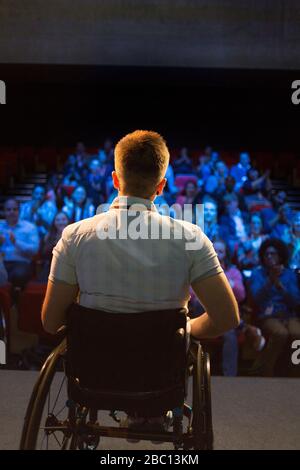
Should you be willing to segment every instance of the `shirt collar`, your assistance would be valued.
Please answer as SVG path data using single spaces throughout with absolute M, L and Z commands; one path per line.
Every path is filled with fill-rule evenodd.
M 157 210 L 154 204 L 151 200 L 138 197 L 130 196 L 117 196 L 113 201 L 110 207 L 110 209 L 123 209 L 127 210 L 131 208 L 137 211 L 143 211 L 148 210 L 157 212 Z

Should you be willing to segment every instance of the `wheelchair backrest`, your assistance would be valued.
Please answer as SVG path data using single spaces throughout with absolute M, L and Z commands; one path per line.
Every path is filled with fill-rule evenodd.
M 67 316 L 67 375 L 77 379 L 81 387 L 98 390 L 133 392 L 149 392 L 173 386 L 180 382 L 184 381 L 184 376 L 186 356 L 186 312 L 181 309 L 124 314 L 116 313 L 109 313 L 84 307 L 74 304 L 69 310 Z

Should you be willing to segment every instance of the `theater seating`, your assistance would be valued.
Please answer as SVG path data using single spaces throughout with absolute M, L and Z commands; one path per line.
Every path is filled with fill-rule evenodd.
M 20 294 L 18 310 L 19 310 L 19 319 L 18 323 L 19 329 L 23 331 L 28 333 L 35 334 L 41 337 L 50 337 L 44 330 L 41 321 L 41 312 L 42 306 L 46 291 L 46 284 L 34 282 L 29 282 L 26 287 Z

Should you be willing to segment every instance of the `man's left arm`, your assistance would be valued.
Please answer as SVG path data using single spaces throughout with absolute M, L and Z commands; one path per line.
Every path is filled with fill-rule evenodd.
M 51 265 L 46 294 L 42 310 L 42 322 L 45 330 L 54 335 L 60 327 L 65 324 L 66 318 L 66 312 L 69 306 L 76 300 L 79 289 L 76 271 L 75 258 L 74 251 L 76 248 L 74 241 L 69 235 L 69 226 L 63 232 L 62 236 L 53 251 L 53 255 Z
M 70 305 L 75 301 L 78 294 L 78 285 L 67 284 L 66 282 L 58 281 L 53 281 L 49 279 L 45 298 L 42 309 L 42 323 L 45 330 L 46 331 L 51 334 L 55 334 L 60 327 L 66 323 L 66 312 Z

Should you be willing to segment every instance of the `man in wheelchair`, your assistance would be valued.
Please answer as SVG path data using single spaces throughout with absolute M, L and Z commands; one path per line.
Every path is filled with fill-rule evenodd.
M 63 232 L 62 237 L 54 249 L 50 274 L 42 314 L 42 321 L 46 331 L 53 334 L 63 325 L 67 324 L 68 331 L 67 374 L 69 378 L 68 392 L 76 402 L 85 401 L 88 409 L 118 409 L 111 406 L 118 406 L 116 389 L 122 398 L 122 409 L 128 412 L 130 426 L 162 424 L 161 416 L 165 416 L 167 410 L 178 410 L 178 400 L 184 399 L 176 381 L 191 365 L 184 360 L 187 337 L 187 317 L 190 285 L 206 310 L 201 317 L 190 320 L 188 327 L 191 336 L 198 339 L 218 336 L 239 325 L 238 307 L 227 279 L 220 265 L 212 244 L 198 226 L 186 221 L 160 215 L 154 204 L 155 197 L 162 194 L 166 181 L 165 175 L 169 162 L 169 152 L 165 141 L 158 133 L 150 131 L 136 131 L 120 139 L 115 149 L 115 169 L 112 173 L 113 185 L 119 192 L 108 211 L 68 226 Z M 190 361 L 201 352 L 196 348 L 190 348 Z M 196 373 L 193 393 L 197 395 L 199 386 Z M 101 386 L 101 399 L 97 391 Z

